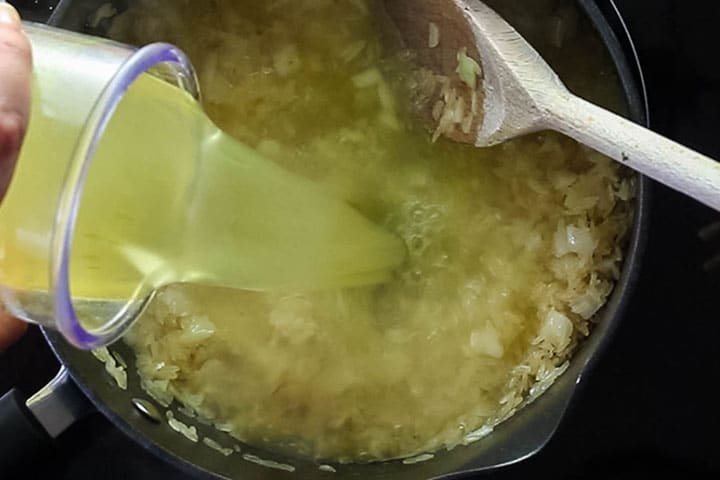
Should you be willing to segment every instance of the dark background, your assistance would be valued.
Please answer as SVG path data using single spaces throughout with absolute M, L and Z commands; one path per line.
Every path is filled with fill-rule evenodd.
M 720 403 L 714 389 L 720 373 L 720 271 L 704 271 L 701 266 L 720 252 L 720 237 L 702 241 L 697 231 L 720 219 L 718 214 L 660 186 L 655 186 L 648 247 L 639 285 L 617 334 L 591 374 L 557 434 L 541 454 L 521 464 L 491 476 L 500 479 L 553 478 L 562 479 L 688 478 L 720 477 Z M 637 44 L 648 87 L 652 128 L 706 154 L 720 159 L 720 43 L 717 39 L 720 26 L 720 2 L 681 0 L 616 0 Z M 127 440 L 97 413 L 77 424 L 61 436 L 54 453 L 28 470 L 26 479 L 46 476 L 62 479 L 186 478 Z M 18 386 L 28 395 L 48 381 L 58 366 L 36 330 L 31 332 L 20 344 L 0 356 L 0 395 L 12 386 Z M 43 0 L 13 1 L 27 18 L 42 20 L 54 2 Z

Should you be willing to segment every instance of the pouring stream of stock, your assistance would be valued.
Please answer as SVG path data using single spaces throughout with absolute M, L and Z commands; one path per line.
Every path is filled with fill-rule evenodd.
M 555 130 L 715 209 L 720 211 L 720 165 L 713 160 L 578 97 L 570 92 L 551 68 L 541 57 L 512 27 L 490 8 L 478 0 L 385 0 L 384 7 L 390 20 L 397 29 L 405 46 L 416 52 L 420 65 L 438 74 L 453 78 L 457 66 L 456 53 L 466 47 L 468 56 L 481 60 L 484 96 L 482 117 L 475 120 L 468 134 L 456 131 L 445 134 L 448 138 L 481 147 L 494 145 L 519 136 L 543 130 Z M 430 28 L 439 33 L 439 43 L 428 41 Z M 427 122 L 436 123 L 431 117 Z

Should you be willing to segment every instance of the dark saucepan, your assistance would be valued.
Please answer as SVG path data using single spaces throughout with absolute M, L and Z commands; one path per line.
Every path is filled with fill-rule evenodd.
M 498 427 L 493 434 L 471 445 L 437 453 L 432 460 L 407 466 L 398 461 L 372 464 L 339 466 L 332 478 L 391 478 L 396 479 L 445 478 L 466 473 L 493 469 L 520 461 L 538 452 L 548 442 L 561 420 L 583 377 L 596 359 L 619 322 L 637 276 L 643 249 L 648 205 L 648 182 L 641 177 L 636 202 L 634 223 L 629 236 L 622 275 L 610 299 L 602 311 L 594 331 L 575 354 L 568 371 L 538 400 Z M 131 361 L 135 357 L 127 346 L 121 343 L 111 348 L 128 361 L 128 391 L 121 391 L 105 372 L 103 366 L 89 354 L 71 348 L 55 332 L 45 332 L 48 341 L 69 374 L 51 389 L 43 407 L 55 417 L 65 419 L 56 428 L 67 426 L 89 408 L 99 410 L 132 439 L 156 455 L 193 475 L 227 479 L 327 478 L 329 474 L 318 470 L 317 463 L 286 458 L 243 445 L 243 452 L 295 466 L 293 473 L 272 469 L 246 461 L 237 454 L 225 456 L 187 440 L 169 428 L 165 421 L 155 422 L 140 414 L 131 400 L 148 397 L 139 387 L 139 380 Z M 585 15 L 580 27 L 597 32 L 596 44 L 605 46 L 616 68 L 628 116 L 637 122 L 646 123 L 645 103 L 637 85 L 639 67 L 630 61 L 629 40 L 621 29 L 622 23 L 611 0 L 577 0 Z M 61 3 L 50 22 L 54 25 L 85 32 L 85 18 L 105 0 L 69 0 Z M 7 398 L 0 405 L 0 426 L 14 425 L 17 430 L 40 425 L 7 417 L 22 411 Z M 210 437 L 226 445 L 233 443 L 214 429 L 195 422 L 200 437 Z M 502 1 L 490 1 L 501 14 L 504 10 Z M 0 466 L 9 454 L 0 445 Z M 23 433 L 18 439 L 27 438 L 31 448 L 33 436 Z M 568 85 L 582 95 L 582 85 Z M 128 2 L 117 0 L 115 5 L 121 9 Z M 19 440 L 15 446 L 15 454 L 22 445 Z M 623 105 L 607 105 L 622 109 Z M 620 40 L 615 32 L 622 32 Z M 178 415 L 181 420 L 191 421 Z

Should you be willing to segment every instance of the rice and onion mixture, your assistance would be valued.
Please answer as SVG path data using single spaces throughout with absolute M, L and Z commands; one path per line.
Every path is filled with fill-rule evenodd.
M 386 55 L 373 28 L 372 8 L 364 0 L 214 0 L 202 1 L 142 0 L 112 20 L 111 37 L 136 44 L 159 40 L 174 42 L 187 52 L 199 71 L 206 110 L 220 127 L 285 167 L 318 182 L 406 241 L 409 261 L 390 283 L 366 288 L 316 292 L 294 291 L 250 292 L 177 285 L 162 290 L 126 339 L 135 351 L 144 388 L 163 405 L 175 401 L 244 442 L 306 456 L 342 462 L 360 462 L 402 457 L 427 458 L 420 454 L 478 439 L 521 406 L 528 396 L 538 394 L 562 372 L 575 346 L 590 332 L 592 319 L 611 291 L 622 261 L 621 243 L 629 223 L 633 184 L 612 161 L 557 134 L 542 133 L 485 150 L 437 139 L 418 120 L 408 89 L 415 79 L 410 67 L 412 55 Z

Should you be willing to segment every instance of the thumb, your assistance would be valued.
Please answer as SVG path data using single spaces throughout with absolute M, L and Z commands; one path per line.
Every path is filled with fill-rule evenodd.
M 29 42 L 22 30 L 19 16 L 16 10 L 10 5 L 6 3 L 0 3 L 0 199 L 4 196 L 11 178 L 28 123 L 30 111 L 30 100 L 32 69 L 31 50 Z
M 29 41 L 21 29 L 20 18 L 15 9 L 7 3 L 0 3 L 0 200 L 4 195 L 7 189 L 27 126 L 29 117 L 32 62 Z M 10 316 L 0 307 L 0 352 L 16 341 L 26 328 L 25 324 Z
M 15 343 L 23 334 L 27 328 L 27 324 L 7 314 L 0 305 L 0 354 Z

